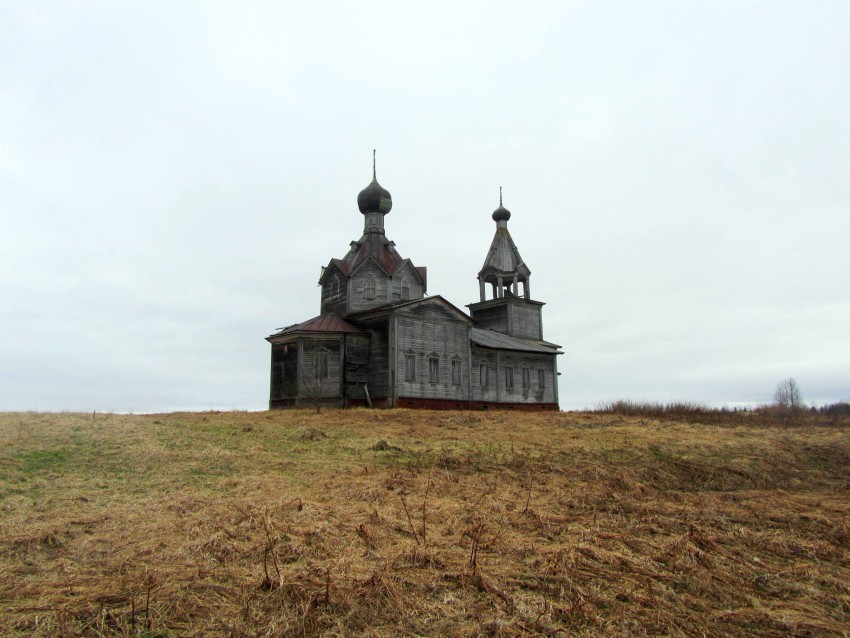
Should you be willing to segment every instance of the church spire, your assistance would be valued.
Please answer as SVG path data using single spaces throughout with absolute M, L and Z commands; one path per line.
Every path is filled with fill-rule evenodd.
M 492 216 L 493 220 L 497 222 L 497 227 L 502 228 L 506 228 L 506 222 L 510 219 L 511 215 L 510 211 L 503 206 L 502 193 L 502 188 L 500 185 L 499 192 L 499 207 L 493 212 Z
M 390 193 L 379 184 L 376 177 L 376 152 L 373 148 L 373 178 L 370 184 L 360 192 L 357 198 L 358 208 L 365 218 L 364 234 L 376 233 L 384 235 L 384 216 L 392 209 L 392 199 Z
M 478 275 L 480 287 L 480 301 L 485 301 L 486 283 L 492 286 L 493 298 L 520 296 L 519 287 L 522 283 L 523 291 L 522 296 L 526 299 L 530 299 L 530 271 L 522 259 L 507 227 L 507 223 L 511 216 L 511 212 L 503 206 L 502 188 L 500 187 L 499 207 L 492 213 L 492 219 L 496 222 L 497 228 L 483 266 Z

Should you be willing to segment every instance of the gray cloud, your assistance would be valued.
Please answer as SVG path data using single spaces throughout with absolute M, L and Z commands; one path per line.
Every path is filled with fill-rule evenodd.
M 563 407 L 582 407 L 618 397 L 736 403 L 769 401 L 777 381 L 794 375 L 811 401 L 850 399 L 848 216 L 850 200 L 850 43 L 850 9 L 839 3 L 526 3 L 430 3 L 418 7 L 371 1 L 364 5 L 259 3 L 236 7 L 201 4 L 16 4 L 0 8 L 0 409 L 115 409 L 263 408 L 267 397 L 267 333 L 318 314 L 318 269 L 361 233 L 355 195 L 370 179 L 369 151 L 377 146 L 379 176 L 396 203 L 386 225 L 402 254 L 429 268 L 429 288 L 461 306 L 477 299 L 476 275 L 493 232 L 490 216 L 503 185 L 514 237 L 532 272 L 532 295 L 544 302 L 545 336 L 563 345 L 561 396 Z

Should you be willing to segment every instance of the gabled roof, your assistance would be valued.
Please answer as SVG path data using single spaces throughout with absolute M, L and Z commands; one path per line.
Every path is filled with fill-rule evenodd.
M 319 283 L 323 283 L 332 266 L 336 267 L 344 276 L 349 277 L 359 268 L 369 261 L 373 262 L 388 276 L 394 276 L 405 264 L 409 263 L 416 273 L 422 284 L 427 286 L 427 269 L 423 267 L 415 267 L 410 260 L 402 257 L 394 248 L 394 243 L 386 239 L 384 235 L 373 233 L 367 233 L 358 242 L 352 242 L 351 249 L 344 259 L 332 259 L 320 278 Z
M 461 318 L 471 323 L 473 322 L 471 317 L 439 295 L 412 300 L 390 303 L 357 313 L 353 315 L 349 315 L 349 319 L 358 320 L 359 318 L 375 314 L 387 313 L 400 308 L 431 302 L 437 302 L 445 306 L 456 314 Z
M 361 238 L 344 259 L 351 267 L 351 272 L 371 257 L 387 275 L 391 275 L 400 268 L 404 260 L 398 252 L 391 248 L 391 243 L 384 235 L 375 233 L 368 233 Z
M 329 264 L 335 266 L 346 276 L 350 276 L 351 272 L 351 265 L 344 261 L 344 260 L 333 258 Z
M 268 338 L 297 333 L 347 333 L 364 334 L 368 332 L 330 313 L 326 313 L 299 324 L 295 324 L 284 328 Z
M 492 330 L 487 330 L 473 327 L 470 331 L 470 338 L 473 343 L 480 346 L 494 349 L 553 354 L 564 354 L 555 347 L 548 347 L 541 345 L 539 341 L 533 341 L 514 337 Z

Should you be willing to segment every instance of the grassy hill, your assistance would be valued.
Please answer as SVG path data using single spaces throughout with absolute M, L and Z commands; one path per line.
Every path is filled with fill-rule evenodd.
M 596 413 L 531 414 L 353 410 L 314 414 L 304 412 L 129 415 L 0 413 L 0 635 L 8 636 L 482 636 L 850 636 L 850 423 L 811 415 L 791 423 L 753 414 L 693 415 L 690 422 Z

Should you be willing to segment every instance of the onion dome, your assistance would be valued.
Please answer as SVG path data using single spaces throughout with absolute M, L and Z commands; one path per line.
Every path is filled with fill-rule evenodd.
M 358 194 L 357 202 L 360 212 L 364 214 L 378 212 L 385 214 L 389 213 L 392 207 L 392 201 L 390 193 L 379 184 L 374 177 L 372 182 Z
M 385 214 L 389 213 L 392 207 L 392 201 L 390 193 L 379 184 L 376 178 L 374 151 L 373 152 L 373 179 L 371 183 L 358 194 L 357 201 L 360 212 L 364 214 L 371 213 L 380 213 Z
M 500 202 L 499 206 L 492 214 L 492 219 L 497 222 L 503 221 L 507 221 L 511 218 L 511 212 L 502 205 L 502 197 L 501 186 L 500 188 Z

